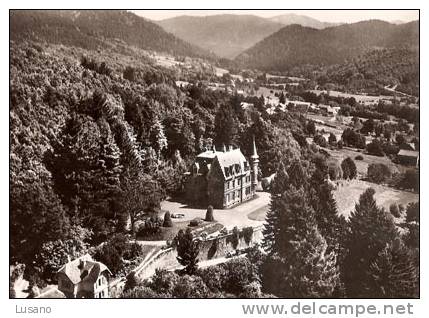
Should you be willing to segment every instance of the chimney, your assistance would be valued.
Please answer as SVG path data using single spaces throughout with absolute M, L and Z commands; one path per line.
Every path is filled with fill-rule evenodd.
M 213 147 L 213 153 L 216 153 L 216 149 L 214 144 Z
M 228 148 L 229 148 L 228 151 L 232 151 L 233 150 L 233 146 L 231 145 L 229 145 Z
M 223 146 L 222 151 L 225 152 L 227 151 L 226 148 L 225 144 L 223 144 Z

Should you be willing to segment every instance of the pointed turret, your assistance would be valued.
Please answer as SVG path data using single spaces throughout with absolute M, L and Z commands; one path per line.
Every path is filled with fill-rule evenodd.
M 253 134 L 253 152 L 251 157 L 252 161 L 256 161 L 259 162 L 259 157 L 257 153 L 255 141 L 255 138 Z
M 255 139 L 254 134 L 253 136 L 253 152 L 250 159 L 251 163 L 252 170 L 251 175 L 252 173 L 252 185 L 253 191 L 255 191 L 258 185 L 258 169 L 259 157 L 257 153 Z

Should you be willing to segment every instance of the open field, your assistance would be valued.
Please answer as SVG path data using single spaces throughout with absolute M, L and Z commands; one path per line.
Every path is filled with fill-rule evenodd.
M 368 182 L 360 180 L 354 180 L 350 181 L 340 181 L 338 187 L 334 192 L 334 197 L 337 202 L 339 213 L 347 217 L 351 214 L 349 213 L 354 210 L 355 205 L 358 201 L 360 196 L 369 186 L 375 190 L 375 198 L 378 205 L 383 207 L 388 210 L 391 203 L 401 204 L 405 206 L 409 203 L 419 201 L 419 194 L 406 191 L 397 190 L 392 188 Z
M 357 102 L 366 103 L 372 103 L 376 104 L 377 103 L 381 100 L 393 99 L 396 97 L 392 96 L 383 95 L 377 96 L 364 95 L 356 94 L 344 93 L 342 92 L 330 90 L 331 91 L 321 90 L 311 90 L 311 92 L 316 94 L 319 95 L 323 93 L 323 94 L 327 94 L 330 96 L 347 98 L 354 97 Z
M 331 156 L 341 162 L 346 158 L 349 157 L 353 159 L 356 165 L 358 174 L 364 177 L 367 173 L 368 165 L 376 163 L 380 163 L 384 164 L 389 167 L 392 173 L 397 173 L 405 169 L 405 167 L 398 165 L 394 163 L 387 157 L 380 157 L 362 153 L 364 152 L 359 152 L 350 148 L 345 147 L 342 149 L 326 149 Z M 363 156 L 363 160 L 355 160 L 355 157 L 359 155 Z

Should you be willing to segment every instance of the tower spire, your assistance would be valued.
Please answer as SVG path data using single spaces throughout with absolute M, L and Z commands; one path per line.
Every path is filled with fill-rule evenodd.
M 259 157 L 257 153 L 255 141 L 255 137 L 253 134 L 253 152 L 251 157 L 252 159 L 256 159 L 256 161 Z
M 254 134 L 253 136 L 253 153 L 251 156 L 250 160 L 252 169 L 251 168 L 252 184 L 252 188 L 254 194 L 254 190 L 255 192 L 258 185 L 258 171 L 259 157 L 257 153 Z

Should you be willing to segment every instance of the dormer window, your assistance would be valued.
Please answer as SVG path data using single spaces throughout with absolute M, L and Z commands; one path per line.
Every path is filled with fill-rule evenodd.
M 229 171 L 227 167 L 224 168 L 225 176 L 229 177 L 227 176 L 229 176 Z

